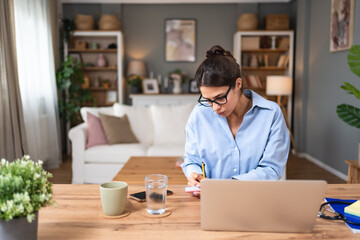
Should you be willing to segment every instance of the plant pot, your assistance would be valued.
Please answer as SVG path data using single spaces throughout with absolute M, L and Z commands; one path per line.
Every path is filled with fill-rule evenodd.
M 140 92 L 142 92 L 140 87 L 136 86 L 131 86 L 131 89 L 130 90 L 132 94 L 142 93 Z
M 174 80 L 173 83 L 174 84 L 173 89 L 173 93 L 176 94 L 180 94 L 182 90 L 181 87 L 181 80 Z
M 30 223 L 28 222 L 26 217 L 19 218 L 15 219 L 13 219 L 7 222 L 3 220 L 0 220 L 0 239 L 13 240 L 23 239 L 32 240 L 37 240 L 38 217 L 38 211 L 35 215 L 35 219 Z

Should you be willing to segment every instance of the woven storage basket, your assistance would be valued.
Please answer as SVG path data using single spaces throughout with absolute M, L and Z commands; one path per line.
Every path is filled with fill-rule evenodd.
M 90 30 L 94 29 L 94 19 L 92 15 L 87 15 L 78 14 L 75 18 L 75 25 L 77 30 Z
M 110 15 L 105 14 L 101 15 L 98 25 L 100 30 L 119 30 L 121 25 L 120 21 L 117 17 L 116 15 Z
M 238 19 L 237 23 L 238 29 L 239 31 L 244 30 L 256 30 L 258 26 L 258 22 L 257 15 L 252 13 L 248 13 L 244 14 L 241 14 Z
M 288 30 L 290 26 L 289 15 L 287 14 L 267 14 L 265 18 L 265 29 L 268 30 Z

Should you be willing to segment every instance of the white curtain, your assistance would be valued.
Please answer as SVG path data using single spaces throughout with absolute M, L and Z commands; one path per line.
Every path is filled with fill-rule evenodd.
M 49 6 L 48 0 L 14 0 L 15 27 L 19 83 L 21 96 L 22 100 L 25 126 L 28 145 L 28 153 L 33 160 L 42 159 L 45 163 L 45 167 L 50 168 L 57 168 L 61 162 L 61 154 L 59 136 L 59 122 L 57 104 L 57 96 L 55 75 L 53 47 Z

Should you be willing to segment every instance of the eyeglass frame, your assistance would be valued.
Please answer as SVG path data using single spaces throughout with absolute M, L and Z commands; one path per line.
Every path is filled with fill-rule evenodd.
M 234 85 L 230 85 L 229 88 L 224 96 L 222 96 L 218 97 L 213 100 L 209 99 L 208 99 L 205 101 L 212 104 L 210 105 L 211 104 L 206 105 L 201 102 L 201 98 L 203 97 L 201 93 L 200 96 L 198 100 L 198 103 L 201 103 L 199 104 L 205 107 L 212 107 L 214 102 L 215 103 L 218 105 L 224 105 L 229 102 L 228 101 L 227 97 L 229 93 L 233 86 Z M 225 103 L 219 103 L 215 101 L 218 99 L 221 98 L 225 98 Z

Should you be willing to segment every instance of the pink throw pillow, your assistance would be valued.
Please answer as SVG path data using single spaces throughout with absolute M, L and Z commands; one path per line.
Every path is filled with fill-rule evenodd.
M 104 145 L 108 144 L 101 122 L 99 118 L 87 112 L 87 119 L 88 131 L 86 148 L 89 148 L 98 145 Z

